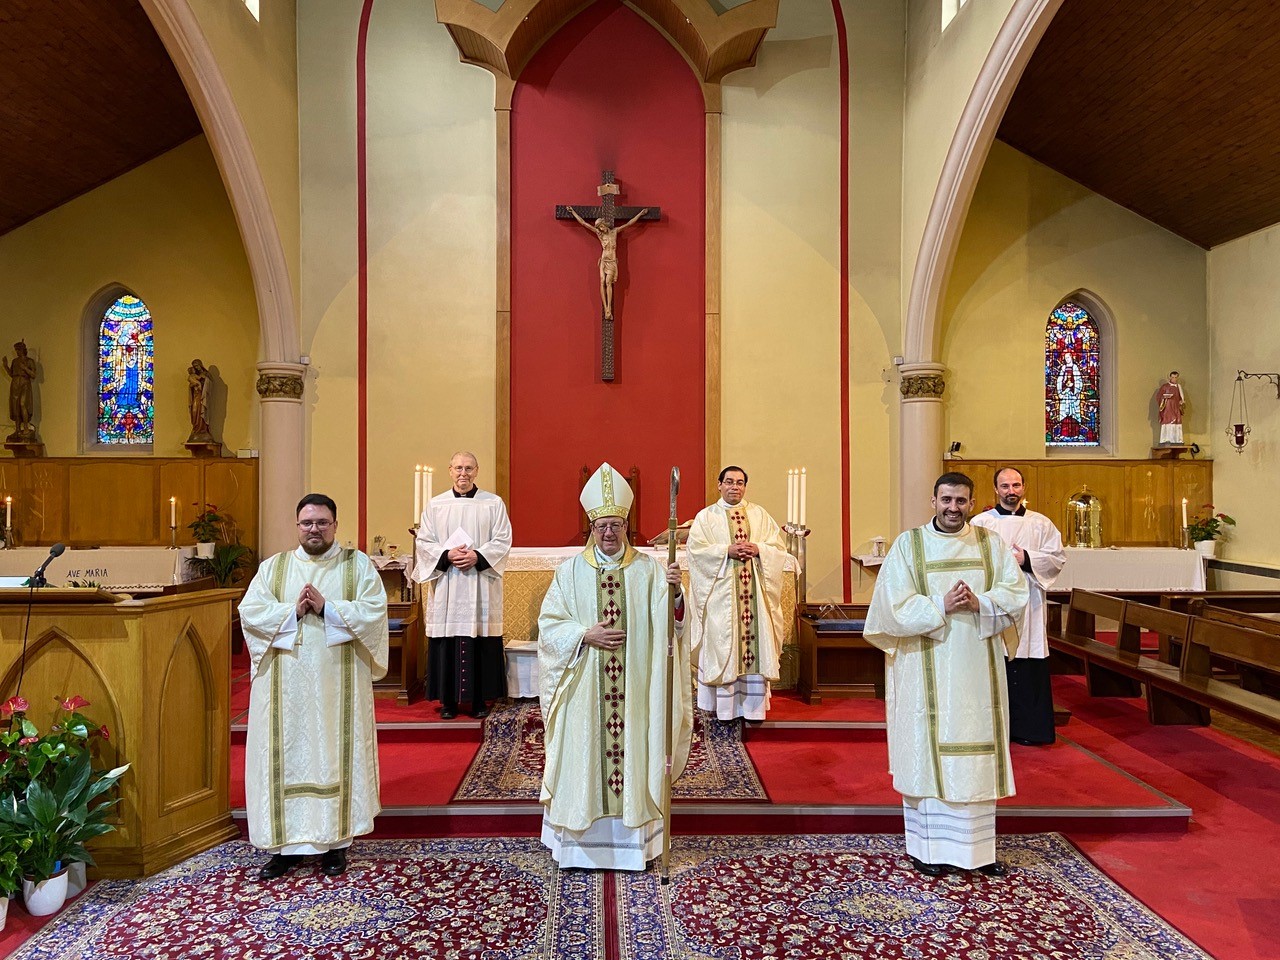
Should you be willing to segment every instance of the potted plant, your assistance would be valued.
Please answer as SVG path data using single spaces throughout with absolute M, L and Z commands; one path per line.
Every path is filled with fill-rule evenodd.
M 5 928 L 9 902 L 21 889 L 22 876 L 20 859 L 30 841 L 13 831 L 3 830 L 0 834 L 0 932 Z
M 216 543 L 219 539 L 224 527 L 225 518 L 218 514 L 216 505 L 205 503 L 192 522 L 188 525 L 196 541 L 196 557 L 208 559 L 213 556 Z M 194 506 L 201 507 L 198 502 Z
M 218 586 L 223 588 L 231 586 L 240 570 L 248 567 L 252 561 L 252 552 L 249 547 L 239 543 L 230 543 L 220 542 L 216 546 L 211 557 L 206 558 L 198 557 L 190 561 L 198 567 L 201 572 L 213 576 Z
M 1217 541 L 1225 535 L 1225 526 L 1236 526 L 1236 521 L 1224 513 L 1215 513 L 1213 504 L 1205 504 L 1200 511 L 1187 523 L 1188 538 L 1195 544 L 1196 551 L 1209 558 L 1216 556 Z

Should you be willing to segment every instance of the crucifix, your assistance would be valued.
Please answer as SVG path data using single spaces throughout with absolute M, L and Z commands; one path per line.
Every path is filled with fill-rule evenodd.
M 617 206 L 614 199 L 621 193 L 612 170 L 603 170 L 602 175 L 603 183 L 596 189 L 601 201 L 601 206 L 579 208 L 569 205 L 556 205 L 555 219 L 574 220 L 595 235 L 601 244 L 602 252 L 599 260 L 602 334 L 601 380 L 607 382 L 614 381 L 614 327 L 613 286 L 618 277 L 617 234 L 640 221 L 660 220 L 661 210 L 657 207 L 637 207 Z M 630 218 L 620 225 L 615 225 L 617 218 Z

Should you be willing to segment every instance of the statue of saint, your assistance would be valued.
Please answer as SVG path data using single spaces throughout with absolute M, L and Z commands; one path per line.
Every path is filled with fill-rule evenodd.
M 11 379 L 9 402 L 9 413 L 15 429 L 8 438 L 9 442 L 22 443 L 35 442 L 36 432 L 33 422 L 33 383 L 37 374 L 35 361 L 28 356 L 28 349 L 24 341 L 19 341 L 14 346 L 16 355 L 11 364 L 7 357 L 1 358 L 5 372 Z
M 210 382 L 209 372 L 199 358 L 193 360 L 187 371 L 189 412 L 192 428 L 188 443 L 204 443 L 213 442 L 208 418 L 209 414 L 209 404 Z
M 600 289 L 605 319 L 613 320 L 613 288 L 618 276 L 617 247 L 617 234 L 636 223 L 648 212 L 648 208 L 643 209 L 626 223 L 616 227 L 609 227 L 609 221 L 603 218 L 596 219 L 592 225 L 588 223 L 570 206 L 566 208 L 577 222 L 595 235 L 602 245 L 602 254 L 599 261 Z
M 1176 370 L 1170 372 L 1166 381 L 1161 384 L 1156 393 L 1156 398 L 1160 428 L 1159 444 L 1183 446 L 1183 412 L 1186 402 L 1182 387 L 1179 381 L 1179 374 Z

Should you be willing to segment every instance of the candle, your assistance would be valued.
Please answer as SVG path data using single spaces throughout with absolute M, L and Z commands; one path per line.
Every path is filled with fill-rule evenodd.
M 807 509 L 807 469 L 801 467 L 799 481 L 799 527 L 804 528 L 806 523 Z
M 426 491 L 424 504 L 429 503 L 433 496 L 433 478 L 434 470 L 429 465 L 426 469 L 426 475 L 425 479 L 426 485 Z
M 415 466 L 414 485 L 414 497 L 413 522 L 417 523 L 420 517 L 422 510 L 422 482 L 423 466 L 419 464 Z
M 170 511 L 170 527 L 176 529 L 176 497 L 171 496 L 169 499 Z
M 1182 500 L 1182 526 L 1184 529 L 1188 527 L 1188 516 L 1187 512 L 1188 500 L 1185 496 Z
M 786 524 L 792 525 L 795 518 L 794 504 L 795 500 L 794 496 L 795 492 L 795 471 L 789 468 L 787 472 L 787 493 Z
M 12 496 L 5 496 L 5 528 L 7 532 L 11 527 Z

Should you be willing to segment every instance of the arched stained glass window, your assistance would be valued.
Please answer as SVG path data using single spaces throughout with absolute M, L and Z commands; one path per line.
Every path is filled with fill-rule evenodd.
M 102 444 L 121 445 L 152 444 L 154 436 L 154 358 L 152 318 L 144 302 L 136 297 L 126 294 L 114 300 L 102 316 L 98 331 L 98 372 L 97 441 Z
M 1048 318 L 1045 337 L 1045 446 L 1069 447 L 1096 446 L 1101 445 L 1100 374 L 1100 339 L 1098 322 L 1079 304 L 1069 299 L 1056 308 Z

